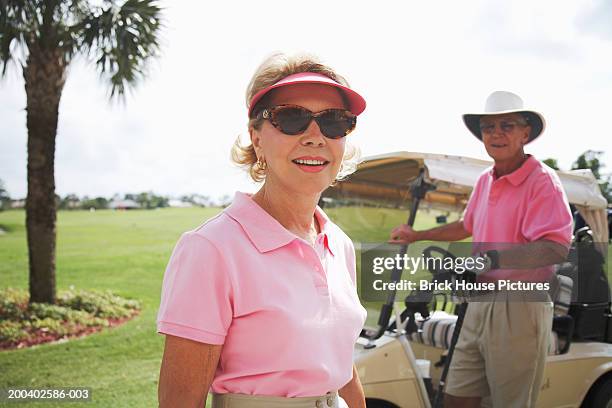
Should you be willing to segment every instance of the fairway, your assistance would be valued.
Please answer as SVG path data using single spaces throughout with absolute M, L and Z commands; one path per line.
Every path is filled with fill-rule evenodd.
M 92 387 L 93 402 L 70 405 L 92 407 L 146 407 L 157 406 L 157 382 L 163 345 L 163 336 L 156 334 L 155 322 L 164 270 L 174 245 L 182 232 L 192 229 L 219 212 L 218 208 L 170 208 L 157 210 L 115 211 L 59 211 L 58 216 L 57 270 L 56 278 L 58 290 L 73 286 L 78 289 L 110 289 L 121 296 L 139 299 L 142 303 L 142 313 L 137 318 L 118 328 L 101 332 L 92 336 L 63 343 L 38 346 L 31 349 L 0 352 L 0 387 L 18 386 L 39 387 Z M 0 227 L 7 231 L 0 239 L 0 287 L 28 288 L 27 251 L 23 211 L 0 212 Z M 401 210 L 366 208 L 330 208 L 325 211 L 357 242 L 386 241 L 390 228 L 406 221 L 407 211 Z M 416 228 L 420 229 L 436 226 L 434 215 L 423 211 L 417 217 Z M 65 407 L 63 403 L 45 402 L 41 403 L 21 404 L 17 406 Z

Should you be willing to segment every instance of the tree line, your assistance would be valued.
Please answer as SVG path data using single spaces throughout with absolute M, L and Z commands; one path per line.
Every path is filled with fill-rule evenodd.
M 230 196 L 226 194 L 216 198 L 205 195 L 197 194 L 191 194 L 183 195 L 175 199 L 166 195 L 159 195 L 151 191 L 138 193 L 115 194 L 111 197 L 107 197 L 101 196 L 91 197 L 87 195 L 81 196 L 74 194 L 68 194 L 63 197 L 55 193 L 55 205 L 57 210 L 94 210 L 121 208 L 132 208 L 151 209 L 175 206 L 223 207 L 227 206 L 231 200 Z M 0 178 L 0 210 L 7 210 L 13 208 L 25 208 L 25 199 L 12 199 L 6 189 L 2 180 Z
M 612 204 L 612 174 L 608 173 L 603 173 L 602 170 L 605 166 L 600 159 L 604 152 L 592 150 L 588 150 L 583 153 L 572 163 L 571 170 L 584 169 L 590 169 L 598 183 L 603 196 L 607 199 L 608 204 Z M 550 167 L 556 170 L 560 170 L 557 159 L 549 158 L 542 161 Z

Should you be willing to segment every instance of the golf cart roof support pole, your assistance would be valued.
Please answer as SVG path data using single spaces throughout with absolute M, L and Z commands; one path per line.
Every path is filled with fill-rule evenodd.
M 455 326 L 452 337 L 451 342 L 440 379 L 433 406 L 436 408 L 443 408 L 443 396 L 446 385 L 446 380 L 450 367 L 456 345 L 462 328 L 468 305 L 468 304 L 465 300 L 457 306 L 458 317 Z
M 423 375 L 418 365 L 417 360 L 415 356 L 407 336 L 398 336 L 397 339 L 401 343 L 408 359 L 410 363 L 410 367 L 413 367 L 414 374 L 417 379 L 417 386 L 421 396 L 420 404 L 419 407 L 424 408 L 431 408 L 431 403 L 429 399 L 429 394 L 425 385 Z
M 420 201 L 423 199 L 428 191 L 435 189 L 435 186 L 425 181 L 425 169 L 422 168 L 419 174 L 410 187 L 412 199 L 411 208 L 407 223 L 411 228 L 414 224 Z M 378 331 L 372 339 L 379 339 L 384 333 L 393 311 L 393 308 L 396 296 L 396 289 L 392 289 L 388 294 L 386 302 L 382 306 L 378 321 Z M 399 282 L 402 275 L 402 270 L 396 265 L 391 274 L 391 282 Z M 402 258 L 407 253 L 408 243 L 400 246 L 399 254 Z

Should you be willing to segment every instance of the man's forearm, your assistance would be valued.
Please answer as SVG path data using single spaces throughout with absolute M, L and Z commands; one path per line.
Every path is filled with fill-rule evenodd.
M 458 241 L 467 238 L 472 235 L 464 228 L 463 222 L 460 220 L 445 225 L 427 230 L 419 231 L 415 231 L 419 241 Z
M 563 262 L 567 258 L 568 248 L 556 242 L 545 240 L 542 240 L 519 245 L 514 245 L 507 249 L 503 249 L 499 251 L 499 269 L 528 269 L 535 268 L 557 264 Z

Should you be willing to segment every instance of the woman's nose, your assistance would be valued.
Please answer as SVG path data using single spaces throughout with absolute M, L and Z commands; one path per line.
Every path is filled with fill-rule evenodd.
M 325 145 L 325 138 L 315 120 L 312 120 L 308 127 L 302 135 L 301 142 L 306 145 L 316 145 L 321 146 Z

